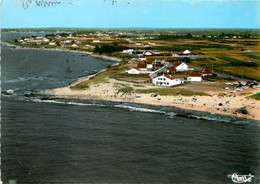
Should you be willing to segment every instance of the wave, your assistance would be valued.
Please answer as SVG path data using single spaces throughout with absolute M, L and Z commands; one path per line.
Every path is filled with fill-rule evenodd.
M 138 104 L 126 103 L 113 105 L 111 104 L 104 104 L 92 102 L 85 103 L 87 102 L 66 101 L 59 100 L 53 99 L 42 99 L 32 98 L 27 101 L 31 101 L 41 103 L 50 103 L 66 105 L 85 106 L 92 106 L 107 107 L 111 107 L 127 109 L 134 112 L 153 113 L 165 115 L 169 117 L 170 118 L 174 118 L 177 116 L 187 118 L 195 119 L 214 122 L 225 123 L 230 123 L 238 125 L 251 125 L 259 127 L 260 125 L 258 122 L 255 122 L 251 120 L 239 120 L 238 118 L 230 116 L 223 116 L 214 114 L 214 115 L 210 114 L 206 115 L 205 114 L 201 115 L 198 113 L 182 113 L 177 110 L 174 112 L 167 108 L 163 110 L 164 109 L 156 110 L 156 109 L 140 107 Z
M 83 106 L 104 106 L 106 105 L 91 103 L 92 104 L 88 103 L 84 103 L 69 101 L 63 101 L 55 100 L 45 99 L 47 100 L 43 99 L 29 99 L 31 100 L 27 100 L 29 101 L 41 103 L 52 103 L 59 104 L 68 105 Z
M 136 107 L 125 105 L 116 105 L 113 107 L 124 108 L 129 109 L 131 111 L 143 112 L 154 113 L 162 114 L 166 114 L 166 112 L 158 110 L 150 109 L 146 108 Z

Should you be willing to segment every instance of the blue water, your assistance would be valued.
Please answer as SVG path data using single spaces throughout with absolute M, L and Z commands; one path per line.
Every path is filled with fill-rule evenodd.
M 2 130 L 2 150 L 1 154 L 2 164 L 2 182 L 7 183 L 11 180 L 15 180 L 19 183 L 42 183 L 47 182 L 72 183 L 232 183 L 231 179 L 226 176 L 233 173 L 242 174 L 255 174 L 254 183 L 259 183 L 260 147 L 259 124 L 251 121 L 207 121 L 178 116 L 172 117 L 161 108 L 149 106 L 141 107 L 136 104 L 109 104 L 104 102 L 63 100 L 44 100 L 28 98 L 23 95 L 29 91 L 36 91 L 58 87 L 65 86 L 74 81 L 79 77 L 87 74 L 92 70 L 100 70 L 113 63 L 112 61 L 102 60 L 80 53 L 73 53 L 58 51 L 26 50 L 16 49 L 3 46 L 1 63 L 2 71 L 1 81 L 3 90 L 14 89 L 15 93 L 10 96 L 1 95 L 2 115 L 1 126 Z M 22 36 L 17 33 L 2 33 L 2 41 Z M 72 69 L 68 72 L 67 67 Z

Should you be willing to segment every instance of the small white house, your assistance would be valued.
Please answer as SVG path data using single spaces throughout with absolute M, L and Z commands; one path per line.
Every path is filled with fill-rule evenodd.
M 189 74 L 187 78 L 187 81 L 194 82 L 201 82 L 202 81 L 202 77 L 201 73 L 198 73 L 193 72 L 189 73 Z
M 191 54 L 191 52 L 187 49 L 183 51 L 182 54 L 186 54 L 187 55 Z
M 49 42 L 49 39 L 45 38 L 43 38 L 43 42 Z
M 135 45 L 138 46 L 142 46 L 144 44 L 141 42 L 136 42 Z
M 49 45 L 55 45 L 57 44 L 53 41 L 49 42 Z
M 100 43 L 101 42 L 100 39 L 95 39 L 94 38 L 93 43 Z
M 182 71 L 188 71 L 189 69 L 187 64 L 182 62 L 179 62 L 175 63 L 174 67 L 175 67 L 177 72 Z
M 122 51 L 124 52 L 122 53 L 128 54 L 132 54 L 134 50 L 135 49 L 127 49 Z
M 74 48 L 78 47 L 79 46 L 75 43 L 74 42 L 71 46 Z
M 141 61 L 146 61 L 146 57 L 144 56 L 140 56 L 139 59 Z
M 205 68 L 204 68 L 202 72 L 202 76 L 204 77 L 205 76 L 212 76 L 213 73 L 211 69 Z
M 128 74 L 140 74 L 141 73 L 141 69 L 137 68 L 138 67 L 134 67 L 127 71 Z
M 86 48 L 95 48 L 95 46 L 89 45 L 85 45 Z
M 148 51 L 147 50 L 144 54 L 144 55 L 149 56 L 153 55 L 152 54 L 152 52 Z
M 161 75 L 163 76 L 154 77 L 156 78 L 152 79 L 153 84 L 160 86 L 170 86 L 168 87 L 172 86 L 177 85 L 184 83 L 184 79 L 178 78 L 180 79 L 177 79 L 170 75 Z

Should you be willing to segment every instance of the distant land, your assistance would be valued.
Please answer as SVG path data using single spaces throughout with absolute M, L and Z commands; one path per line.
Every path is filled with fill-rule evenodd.
M 59 28 L 52 27 L 48 28 L 2 28 L 1 31 L 4 32 L 55 32 L 69 32 L 90 31 L 102 30 L 107 31 L 128 31 L 126 30 L 135 31 L 141 31 L 145 33 L 148 33 L 153 31 L 157 31 L 161 33 L 166 32 L 172 31 L 175 33 L 180 33 L 185 34 L 189 33 L 196 34 L 219 34 L 223 32 L 226 33 L 235 34 L 239 34 L 247 32 L 250 32 L 251 35 L 260 35 L 260 29 L 254 28 L 256 29 L 236 28 L 231 28 L 233 29 L 227 28 Z

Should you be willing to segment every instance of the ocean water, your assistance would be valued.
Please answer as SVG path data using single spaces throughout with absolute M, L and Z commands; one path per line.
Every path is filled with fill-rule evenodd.
M 108 103 L 99 101 L 69 100 L 49 100 L 36 97 L 27 97 L 23 95 L 31 92 L 65 86 L 82 76 L 87 75 L 94 70 L 101 70 L 114 63 L 113 61 L 102 60 L 80 53 L 74 53 L 58 51 L 29 50 L 12 48 L 2 45 L 1 73 L 2 91 L 10 89 L 14 90 L 14 94 L 1 96 L 1 162 L 2 181 L 7 184 L 11 179 L 21 183 L 48 183 L 52 182 L 63 183 L 233 183 L 226 175 L 235 173 L 245 175 L 250 173 L 254 175 L 253 183 L 259 183 L 260 167 L 260 128 L 258 123 L 251 121 L 237 121 L 206 120 L 177 116 L 172 117 L 165 108 L 123 103 Z M 21 33 L 2 33 L 2 41 L 22 37 Z

